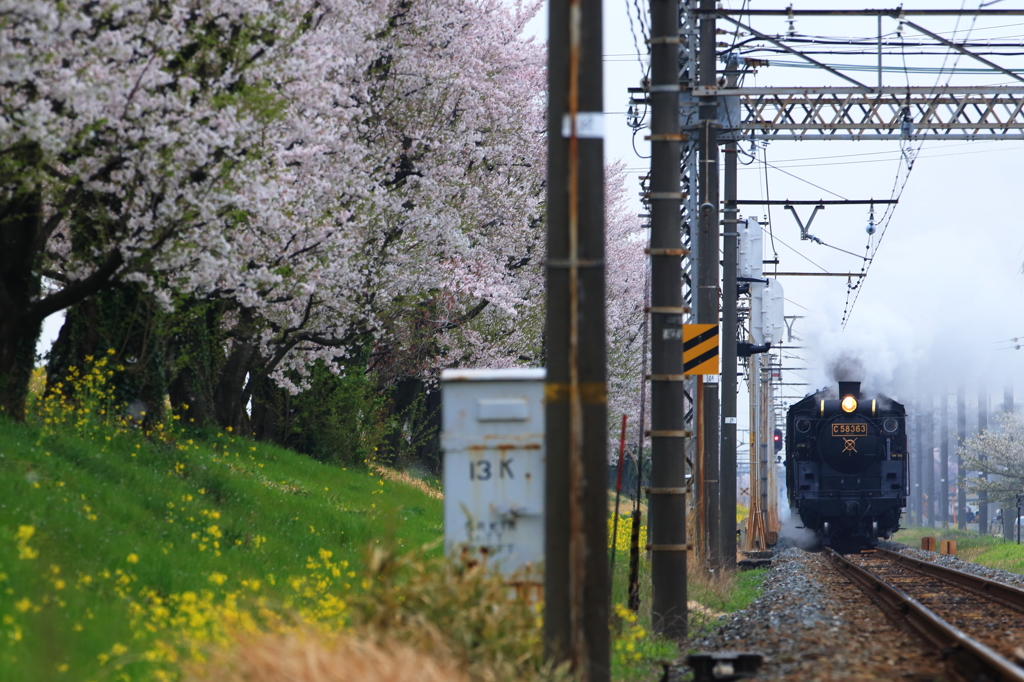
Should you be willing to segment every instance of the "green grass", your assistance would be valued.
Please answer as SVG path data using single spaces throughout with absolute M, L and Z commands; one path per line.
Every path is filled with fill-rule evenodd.
M 916 548 L 921 548 L 921 538 L 928 536 L 935 537 L 937 542 L 941 540 L 954 540 L 957 544 L 957 556 L 962 559 L 986 566 L 1024 575 L 1024 544 L 1018 546 L 1015 541 L 1007 541 L 1000 537 L 989 535 L 981 535 L 976 532 L 967 530 L 918 527 L 911 527 L 900 531 L 892 539 Z
M 360 589 L 356 576 L 370 545 L 384 543 L 399 548 L 415 548 L 442 537 L 442 503 L 413 488 L 384 481 L 367 471 L 330 467 L 291 452 L 223 434 L 203 443 L 184 436 L 155 444 L 136 433 L 95 430 L 89 439 L 68 435 L 44 435 L 38 427 L 0 419 L 0 680 L 162 679 L 160 671 L 176 669 L 156 645 L 165 632 L 146 629 L 159 621 L 158 606 L 190 593 L 219 607 L 230 592 L 254 593 L 277 611 L 311 609 L 326 590 L 303 594 L 318 572 L 336 589 Z M 214 611 L 191 611 L 179 603 L 178 614 L 187 619 L 172 629 L 192 632 L 197 642 L 212 637 L 212 624 L 197 622 Z M 307 581 L 297 589 L 290 579 Z
M 983 565 L 1019 574 L 1024 574 L 1024 544 L 1018 546 L 1015 541 L 1009 542 L 1005 541 L 1000 544 L 988 548 L 981 552 L 972 560 Z
M 435 543 L 424 559 L 439 559 L 444 503 L 413 487 L 383 480 L 366 469 L 346 469 L 327 465 L 286 450 L 221 433 L 146 438 L 134 427 L 116 429 L 78 413 L 58 427 L 38 420 L 18 425 L 0 416 L 0 681 L 180 680 L 184 665 L 232 643 L 239 632 L 287 630 L 292 624 L 315 623 L 331 632 L 348 626 L 357 604 L 366 619 L 366 599 L 376 599 L 381 566 L 369 571 L 366 566 Z M 651 634 L 649 564 L 641 558 L 641 610 L 638 618 L 616 618 L 612 655 L 614 680 L 654 680 L 660 672 L 657 661 L 677 659 L 677 644 Z M 716 583 L 691 572 L 689 597 L 714 613 L 691 612 L 692 634 L 713 626 L 719 613 L 738 610 L 755 598 L 765 571 L 752 571 Z M 613 604 L 626 604 L 628 550 L 621 546 L 616 561 Z M 424 598 L 438 610 L 429 587 L 421 587 Z M 388 548 L 369 561 L 374 545 Z M 523 639 L 540 637 L 526 626 Z M 620 523 L 628 536 L 629 516 Z
M 735 588 L 730 593 L 723 610 L 730 613 L 745 608 L 761 594 L 761 586 L 768 573 L 768 568 L 759 568 L 751 570 L 743 571 L 737 575 Z
M 679 644 L 654 634 L 651 625 L 651 597 L 650 565 L 641 549 L 641 558 L 639 567 L 640 607 L 635 625 L 619 620 L 612 662 L 612 680 L 624 682 L 652 681 L 660 678 L 662 670 L 659 661 L 676 661 L 679 656 Z M 691 565 L 687 582 L 688 600 L 691 604 L 688 623 L 690 637 L 698 637 L 716 628 L 722 615 L 743 609 L 758 597 L 768 569 L 741 571 L 717 580 L 711 579 Z M 613 579 L 613 605 L 626 605 L 628 594 L 628 542 L 631 516 L 620 516 L 618 538 Z

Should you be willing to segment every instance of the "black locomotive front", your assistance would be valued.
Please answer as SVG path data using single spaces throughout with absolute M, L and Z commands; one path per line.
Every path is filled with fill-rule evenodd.
M 839 382 L 838 399 L 823 391 L 808 396 L 791 407 L 787 415 L 786 475 L 790 507 L 799 514 L 805 528 L 815 531 L 825 545 L 852 549 L 876 546 L 879 537 L 888 538 L 899 528 L 899 519 L 909 491 L 905 410 L 902 405 L 884 397 L 862 399 L 859 382 Z

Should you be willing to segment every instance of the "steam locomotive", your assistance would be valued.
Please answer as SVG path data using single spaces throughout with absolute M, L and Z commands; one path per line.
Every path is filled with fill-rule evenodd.
M 791 509 L 797 512 L 805 527 L 815 532 L 822 544 L 844 552 L 875 547 L 880 537 L 888 539 L 899 527 L 900 516 L 909 493 L 909 469 L 907 451 L 906 412 L 904 406 L 883 396 L 869 399 L 862 397 L 859 382 L 842 382 L 838 383 L 838 396 L 832 389 L 819 391 L 804 398 L 789 408 L 786 425 L 786 479 Z

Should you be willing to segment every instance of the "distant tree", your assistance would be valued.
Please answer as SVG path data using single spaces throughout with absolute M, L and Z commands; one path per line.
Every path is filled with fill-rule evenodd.
M 647 264 L 646 250 L 648 237 L 647 230 L 627 202 L 627 181 L 622 161 L 608 166 L 605 173 L 606 273 L 606 329 L 608 348 L 608 403 L 609 441 L 615 445 L 608 453 L 617 452 L 622 413 L 629 414 L 629 442 L 633 442 L 639 414 L 642 360 L 647 352 L 643 338 L 644 304 L 647 285 L 645 275 Z
M 1015 495 L 1024 493 L 1024 417 L 1010 412 L 996 415 L 996 420 L 1002 429 L 985 431 L 965 440 L 961 449 L 964 462 L 963 470 L 988 474 L 989 478 L 971 477 L 961 479 L 962 485 L 970 492 L 988 491 L 990 498 L 1001 501 L 1015 499 Z

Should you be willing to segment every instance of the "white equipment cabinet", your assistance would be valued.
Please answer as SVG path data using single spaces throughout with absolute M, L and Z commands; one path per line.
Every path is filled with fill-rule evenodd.
M 506 576 L 523 567 L 528 577 L 538 577 L 544 554 L 544 506 L 545 484 L 544 413 L 545 369 L 465 369 L 443 371 L 442 376 L 442 435 L 445 505 L 445 546 L 448 554 L 461 556 L 468 561 L 485 561 L 489 567 L 497 565 Z

